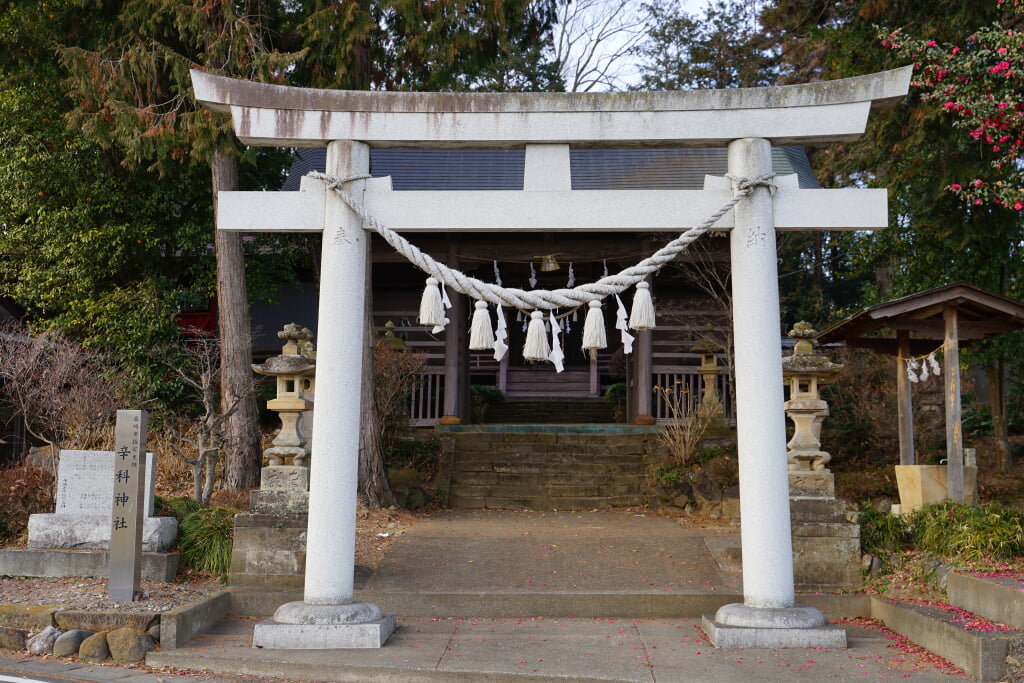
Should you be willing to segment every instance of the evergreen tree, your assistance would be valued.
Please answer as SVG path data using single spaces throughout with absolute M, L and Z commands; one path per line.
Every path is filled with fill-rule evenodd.
M 111 21 L 95 27 L 88 45 L 66 44 L 60 52 L 62 66 L 68 71 L 67 87 L 79 104 L 69 117 L 70 122 L 99 144 L 121 150 L 130 165 L 143 165 L 167 175 L 176 165 L 199 164 L 210 169 L 212 192 L 238 189 L 238 158 L 243 152 L 231 133 L 229 118 L 200 109 L 193 98 L 188 69 L 198 67 L 220 74 L 260 80 L 283 81 L 283 71 L 295 56 L 273 52 L 270 43 L 272 20 L 279 17 L 277 6 L 257 0 L 246 2 L 183 0 L 129 0 L 122 3 L 99 0 L 99 9 Z M 255 396 L 250 379 L 251 341 L 241 234 L 215 231 L 214 243 L 217 261 L 218 325 L 222 342 L 222 399 L 225 405 L 239 405 L 229 421 L 224 483 L 228 489 L 248 488 L 258 485 L 261 452 Z M 79 0 L 79 7 L 91 7 L 97 3 Z
M 747 0 L 714 0 L 701 15 L 690 14 L 671 0 L 655 0 L 644 6 L 650 28 L 648 39 L 635 50 L 640 62 L 641 80 L 637 90 L 658 90 L 714 89 L 771 85 L 774 81 L 775 56 L 760 31 L 757 20 L 760 3 Z

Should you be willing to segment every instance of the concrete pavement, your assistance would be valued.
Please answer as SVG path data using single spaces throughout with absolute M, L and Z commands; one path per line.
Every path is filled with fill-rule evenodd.
M 199 672 L 189 679 L 129 670 L 25 659 L 0 659 L 0 676 L 7 669 L 54 676 L 63 681 L 155 683 L 191 680 L 245 682 L 281 678 L 315 681 L 497 681 L 757 681 L 882 680 L 945 681 L 958 678 L 933 657 L 907 653 L 905 642 L 863 620 L 840 622 L 848 631 L 850 648 L 845 650 L 801 649 L 727 650 L 711 648 L 700 628 L 700 615 L 726 602 L 742 600 L 735 527 L 685 527 L 670 518 L 622 513 L 503 513 L 459 511 L 436 514 L 399 536 L 376 571 L 360 578 L 357 598 L 371 600 L 399 616 L 399 628 L 381 650 L 265 650 L 251 647 L 254 623 L 269 616 L 275 603 L 296 597 L 257 591 L 232 593 L 232 615 L 178 649 L 155 650 L 147 658 L 147 665 Z M 831 617 L 862 615 L 864 599 L 853 596 L 801 595 L 799 601 L 818 605 Z

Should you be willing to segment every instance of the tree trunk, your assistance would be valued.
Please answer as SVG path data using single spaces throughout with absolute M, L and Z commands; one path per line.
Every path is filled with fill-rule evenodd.
M 1012 467 L 1007 428 L 1006 401 L 1005 363 L 1002 352 L 999 357 L 987 366 L 987 371 L 989 382 L 989 403 L 994 434 L 998 453 L 997 460 L 998 470 L 1004 473 L 1008 473 Z
M 389 484 L 384 466 L 380 435 L 381 431 L 380 421 L 375 401 L 374 390 L 373 346 L 376 340 L 373 317 L 372 288 L 372 261 L 368 258 L 367 286 L 366 297 L 366 339 L 363 352 L 363 380 L 361 388 L 362 422 L 360 435 L 358 488 L 360 497 L 368 507 L 375 508 L 390 507 L 396 503 L 394 496 Z M 368 249 L 372 254 L 372 240 L 368 240 Z
M 221 410 L 226 411 L 237 401 L 239 405 L 226 424 L 224 483 L 226 490 L 237 490 L 254 487 L 258 484 L 261 456 L 257 406 L 250 365 L 252 361 L 251 335 L 243 256 L 242 237 L 241 233 L 216 230 L 215 239 L 217 270 L 218 326 L 221 340 Z M 217 192 L 238 189 L 237 160 L 217 152 L 212 165 L 215 215 L 217 206 Z

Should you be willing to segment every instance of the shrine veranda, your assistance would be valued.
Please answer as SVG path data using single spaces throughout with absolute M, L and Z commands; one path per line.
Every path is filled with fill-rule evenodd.
M 820 612 L 795 605 L 780 345 L 776 230 L 873 230 L 887 227 L 886 191 L 865 189 L 801 190 L 789 177 L 772 178 L 771 145 L 823 143 L 854 139 L 863 134 L 871 109 L 895 104 L 908 93 L 911 67 L 831 82 L 770 88 L 644 93 L 415 93 L 320 91 L 240 81 L 192 71 L 196 99 L 208 109 L 230 114 L 237 138 L 252 146 L 327 147 L 327 176 L 357 179 L 344 186 L 366 216 L 414 241 L 416 231 L 504 232 L 508 231 L 685 232 L 730 200 L 746 180 L 763 179 L 712 227 L 730 232 L 738 451 L 740 476 L 744 603 L 723 607 L 715 618 L 715 639 L 731 646 L 845 646 L 845 633 L 825 624 Z M 368 603 L 352 603 L 360 405 L 354 398 L 360 395 L 368 246 L 367 224 L 320 180 L 304 179 L 300 193 L 221 193 L 218 202 L 218 228 L 239 231 L 323 231 L 317 369 L 317 417 L 314 425 L 304 601 L 282 606 L 272 623 L 257 627 L 256 642 L 263 647 L 289 648 L 312 637 L 316 647 L 378 647 L 388 637 L 388 617 Z M 392 190 L 388 178 L 367 179 L 372 147 L 473 148 L 526 148 L 523 191 L 400 192 Z M 728 148 L 728 178 L 708 178 L 703 190 L 572 190 L 569 176 L 571 147 L 716 147 Z

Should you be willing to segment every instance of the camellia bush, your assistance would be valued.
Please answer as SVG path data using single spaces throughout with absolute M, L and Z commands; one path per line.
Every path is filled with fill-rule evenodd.
M 1024 143 L 1024 41 L 1024 32 L 997 23 L 977 31 L 961 46 L 944 45 L 932 40 L 911 39 L 897 30 L 880 34 L 882 44 L 915 63 L 915 75 L 912 85 L 923 90 L 922 100 L 935 102 L 954 116 L 953 125 L 986 146 L 993 155 L 991 177 L 965 178 L 962 182 L 950 184 L 948 189 L 973 205 L 993 204 L 1019 211 L 1024 210 L 1024 168 L 1019 161 Z M 1024 10 L 1019 0 L 1014 0 L 1011 17 L 1019 19 Z

